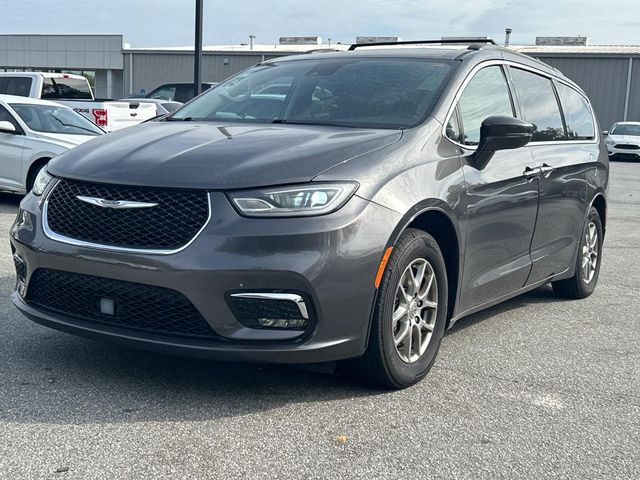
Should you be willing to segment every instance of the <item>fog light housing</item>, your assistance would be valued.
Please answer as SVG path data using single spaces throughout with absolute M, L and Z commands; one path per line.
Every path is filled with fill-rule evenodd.
M 16 289 L 18 293 L 21 297 L 24 297 L 26 290 L 26 283 L 27 267 L 26 263 L 20 255 L 13 253 L 13 260 L 16 272 Z
M 227 301 L 237 320 L 244 326 L 248 328 L 267 329 L 306 330 L 310 324 L 310 304 L 301 293 L 281 292 L 236 292 L 227 295 Z

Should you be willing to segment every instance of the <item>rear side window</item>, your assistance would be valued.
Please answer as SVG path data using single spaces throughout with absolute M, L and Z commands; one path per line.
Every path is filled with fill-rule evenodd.
M 27 77 L 4 77 L 0 79 L 0 94 L 14 95 L 19 96 L 29 97 L 31 89 L 32 83 L 32 79 Z
M 43 84 L 41 98 L 46 99 L 92 99 L 92 95 L 90 87 L 86 79 L 82 78 L 67 78 L 61 77 L 59 78 L 43 78 Z
M 570 87 L 559 82 L 556 83 L 558 93 L 564 114 L 567 131 L 567 136 L 569 140 L 588 140 L 595 138 L 595 129 L 591 109 L 586 99 L 579 93 Z
M 516 68 L 510 68 L 516 94 L 520 101 L 524 120 L 535 125 L 536 129 L 533 135 L 532 141 L 553 141 L 566 139 L 561 114 L 552 84 L 549 78 Z
M 506 79 L 500 66 L 492 66 L 481 69 L 469 82 L 459 100 L 458 106 L 463 132 L 463 145 L 475 145 L 479 144 L 481 123 L 490 116 L 514 116 L 512 104 Z
M 175 96 L 173 100 L 179 102 L 185 103 L 192 99 L 195 95 L 194 94 L 194 89 L 193 85 L 179 85 L 176 90 Z

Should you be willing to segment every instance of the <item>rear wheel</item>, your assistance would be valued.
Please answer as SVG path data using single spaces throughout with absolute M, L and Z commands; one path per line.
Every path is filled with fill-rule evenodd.
M 420 230 L 408 229 L 401 237 L 395 246 L 390 257 L 380 285 L 374 313 L 369 346 L 360 363 L 360 371 L 376 384 L 389 388 L 405 388 L 421 380 L 428 372 L 433 364 L 445 330 L 447 307 L 447 279 L 445 263 L 438 244 L 432 236 Z
M 576 261 L 574 276 L 568 279 L 551 283 L 555 293 L 559 296 L 564 298 L 577 299 L 585 298 L 592 294 L 596 287 L 599 275 L 601 260 L 603 232 L 601 220 L 598 211 L 592 207 L 586 220 L 580 240 Z

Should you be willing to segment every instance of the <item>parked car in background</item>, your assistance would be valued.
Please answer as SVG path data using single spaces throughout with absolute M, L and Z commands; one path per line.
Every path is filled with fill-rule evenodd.
M 195 97 L 194 88 L 194 84 L 187 82 L 175 82 L 161 85 L 145 95 L 145 98 L 172 101 L 185 103 Z M 214 86 L 219 84 L 216 82 L 205 82 L 201 84 L 201 91 L 204 92 Z
M 605 142 L 611 160 L 640 160 L 640 122 L 618 122 L 613 125 L 609 131 L 604 131 Z
M 52 158 L 82 143 L 101 135 L 105 132 L 71 108 L 52 102 L 18 96 L 0 95 L 0 189 L 24 193 L 30 190 L 41 168 Z
M 133 103 L 145 103 L 154 105 L 156 109 L 156 116 L 166 115 L 173 112 L 179 108 L 183 105 L 183 103 L 174 101 L 170 101 L 158 99 L 153 99 L 142 97 L 128 97 L 122 100 Z
M 156 111 L 153 105 L 136 102 L 122 101 L 118 102 L 95 99 L 87 78 L 79 75 L 43 72 L 2 72 L 0 76 L 0 94 L 14 95 L 53 101 L 69 106 L 106 131 L 110 132 L 140 123 L 156 116 Z
M 459 319 L 550 282 L 559 297 L 578 299 L 591 295 L 598 281 L 605 228 L 609 160 L 588 98 L 576 84 L 549 65 L 481 39 L 462 46 L 459 41 L 420 41 L 453 45 L 353 45 L 351 51 L 277 58 L 261 63 L 200 96 L 167 117 L 80 146 L 53 160 L 40 174 L 37 188 L 23 200 L 11 236 L 17 279 L 13 303 L 34 321 L 63 331 L 161 351 L 225 360 L 313 363 L 351 360 L 363 375 L 388 388 L 402 388 L 422 380 L 433 364 L 446 329 Z

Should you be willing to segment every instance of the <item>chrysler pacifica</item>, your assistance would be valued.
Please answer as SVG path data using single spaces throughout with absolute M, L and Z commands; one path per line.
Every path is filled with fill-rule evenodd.
M 316 53 L 269 60 L 240 73 L 161 120 L 113 133 L 71 150 L 48 163 L 23 201 L 10 236 L 17 276 L 13 302 L 30 320 L 77 335 L 114 340 L 132 346 L 222 360 L 315 363 L 349 360 L 373 381 L 391 388 L 403 388 L 422 379 L 433 365 L 444 331 L 462 317 L 550 282 L 558 296 L 577 299 L 589 296 L 597 285 L 605 227 L 608 155 L 588 98 L 576 84 L 548 65 L 484 41 L 464 45 L 425 41 L 387 45 L 358 45 L 345 52 Z

